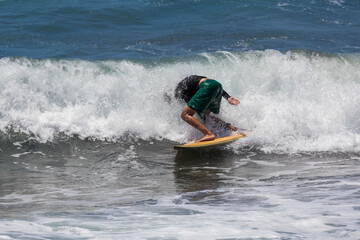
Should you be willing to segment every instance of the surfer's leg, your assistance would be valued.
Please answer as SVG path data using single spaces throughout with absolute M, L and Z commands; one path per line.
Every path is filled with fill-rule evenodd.
M 212 114 L 213 115 L 209 115 L 211 114 L 211 111 L 207 109 L 204 112 L 207 116 L 213 118 L 215 122 L 221 125 L 222 127 L 227 128 L 235 132 L 235 131 L 239 130 L 237 128 L 233 126 L 229 123 L 228 123 L 217 117 Z
M 194 113 L 195 115 L 196 111 L 187 106 L 186 105 L 181 114 L 181 118 L 186 122 L 200 131 L 205 135 L 204 137 L 197 141 L 196 142 L 208 141 L 213 140 L 215 139 L 215 135 L 213 134 L 203 125 L 194 117 Z

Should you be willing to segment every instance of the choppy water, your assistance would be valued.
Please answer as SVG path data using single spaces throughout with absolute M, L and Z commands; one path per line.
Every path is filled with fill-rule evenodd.
M 359 154 L 319 154 L 294 156 L 266 154 L 246 149 L 237 154 L 227 149 L 216 149 L 204 151 L 175 152 L 170 148 L 171 142 L 166 141 L 113 143 L 73 140 L 66 143 L 49 144 L 45 146 L 34 142 L 18 143 L 19 149 L 14 149 L 8 153 L 1 153 L 1 228 L 2 238 L 9 239 L 208 239 L 359 239 L 359 234 Z M 22 154 L 17 154 L 21 148 Z
M 248 1 L 226 0 L 222 1 L 210 0 L 140 0 L 82 1 L 78 0 L 58 1 L 51 0 L 17 1 L 0 1 L 0 56 L 19 56 L 33 58 L 79 58 L 83 59 L 152 58 L 192 55 L 203 52 L 226 51 L 240 51 L 274 49 L 285 51 L 291 49 L 304 49 L 323 52 L 340 53 L 350 53 L 359 52 L 359 2 L 355 0 L 307 0 L 303 1 L 291 0 L 266 1 L 264 0 Z
M 354 1 L 158 1 L 0 1 L 0 239 L 360 239 L 360 186 L 360 108 L 359 3 Z M 201 74 L 218 80 L 231 95 L 240 99 L 238 108 L 222 102 L 220 117 L 240 128 L 253 130 L 248 137 L 225 147 L 196 151 L 176 151 L 171 148 L 174 144 L 200 138 L 200 134 L 182 121 L 179 116 L 184 104 L 174 101 L 165 101 L 164 92 L 171 95 L 178 81 L 191 74 Z

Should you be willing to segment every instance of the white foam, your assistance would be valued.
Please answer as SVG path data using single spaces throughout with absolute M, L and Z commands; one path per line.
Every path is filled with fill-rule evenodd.
M 182 121 L 179 116 L 184 105 L 175 101 L 168 103 L 162 98 L 165 92 L 171 93 L 179 80 L 191 74 L 200 74 L 219 80 L 230 94 L 240 99 L 240 106 L 235 107 L 223 102 L 220 116 L 239 127 L 255 129 L 250 136 L 239 144 L 256 145 L 267 151 L 293 152 L 304 151 L 360 151 L 360 145 L 360 97 L 360 78 L 359 55 L 337 55 L 327 56 L 314 53 L 298 52 L 283 53 L 273 50 L 239 53 L 219 52 L 182 60 L 159 61 L 151 63 L 126 61 L 108 61 L 92 62 L 76 60 L 32 60 L 24 58 L 4 58 L 0 60 L 0 85 L 1 89 L 0 108 L 0 127 L 3 132 L 10 126 L 15 130 L 35 134 L 41 141 L 51 141 L 56 132 L 100 139 L 117 139 L 130 132 L 143 139 L 155 138 L 176 141 L 188 141 L 202 135 Z
M 20 153 L 11 155 L 13 157 L 18 158 L 22 156 L 31 154 L 31 152 L 22 152 L 24 153 Z

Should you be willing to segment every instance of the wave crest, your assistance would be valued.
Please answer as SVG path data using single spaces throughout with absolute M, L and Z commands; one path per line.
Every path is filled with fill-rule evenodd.
M 6 132 L 10 125 L 17 131 L 35 135 L 41 141 L 52 141 L 54 134 L 59 132 L 84 138 L 90 137 L 98 139 L 117 139 L 130 132 L 143 139 L 154 138 L 176 141 L 185 141 L 199 137 L 198 133 L 182 121 L 179 116 L 183 103 L 164 101 L 164 92 L 171 96 L 178 81 L 189 74 L 200 74 L 219 80 L 230 94 L 241 99 L 241 105 L 237 108 L 223 102 L 220 116 L 238 127 L 255 129 L 246 140 L 236 143 L 235 146 L 250 144 L 257 145 L 264 151 L 296 152 L 301 151 L 360 151 L 360 71 L 358 55 L 332 55 L 302 51 L 290 51 L 283 53 L 274 50 L 231 53 L 227 52 L 207 53 L 192 57 L 141 61 L 129 60 L 110 60 L 93 62 L 80 60 L 38 60 L 23 58 L 0 58 L 0 84 L 1 88 L 0 109 L 0 130 Z

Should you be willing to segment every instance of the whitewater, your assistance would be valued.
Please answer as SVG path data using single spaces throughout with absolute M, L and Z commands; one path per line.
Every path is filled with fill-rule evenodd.
M 264 151 L 288 153 L 322 151 L 358 152 L 360 148 L 360 95 L 360 75 L 359 56 L 355 54 L 326 54 L 302 51 L 281 52 L 273 50 L 234 53 L 222 52 L 203 54 L 189 58 L 175 58 L 155 60 L 108 60 L 91 62 L 80 60 L 39 60 L 24 58 L 4 58 L 0 60 L 1 83 L 0 125 L 3 133 L 12 132 L 24 133 L 37 139 L 42 142 L 51 141 L 60 133 L 77 137 L 115 141 L 130 136 L 146 140 L 153 139 L 183 142 L 193 140 L 199 134 L 183 122 L 179 116 L 183 106 L 181 102 L 166 99 L 166 95 L 172 96 L 177 83 L 188 75 L 195 74 L 204 75 L 218 80 L 231 95 L 240 99 L 241 103 L 240 107 L 231 106 L 223 102 L 220 116 L 240 128 L 253 130 L 251 136 L 236 146 L 253 145 Z

